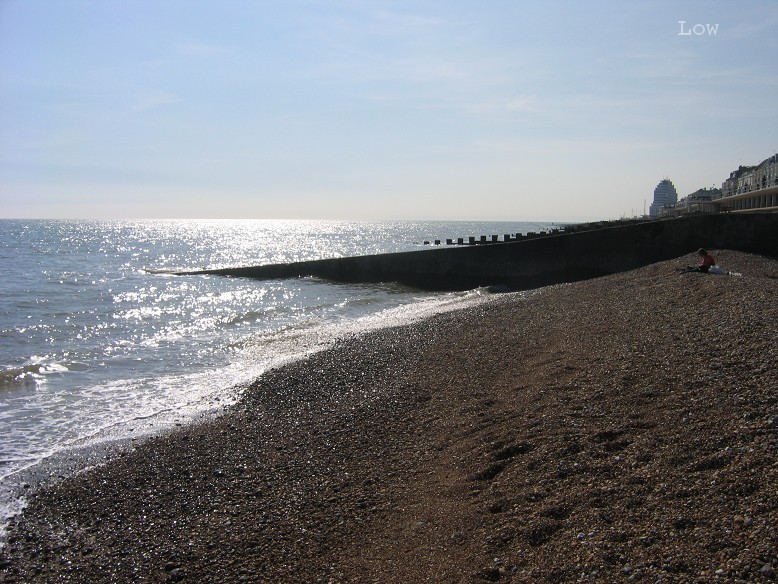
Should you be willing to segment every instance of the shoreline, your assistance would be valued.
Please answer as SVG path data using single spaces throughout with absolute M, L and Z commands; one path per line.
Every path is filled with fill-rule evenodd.
M 0 554 L 0 574 L 6 582 L 85 581 L 496 581 L 643 580 L 697 581 L 719 577 L 770 582 L 778 571 L 778 495 L 775 491 L 778 419 L 775 412 L 778 260 L 736 252 L 713 253 L 725 268 L 742 273 L 743 278 L 675 273 L 691 256 L 593 280 L 500 296 L 477 306 L 339 341 L 333 348 L 265 374 L 222 416 L 146 440 L 111 462 L 34 493 L 21 519 L 10 526 L 8 546 Z
M 252 381 L 247 378 L 231 383 L 214 383 L 212 387 L 222 387 L 221 392 L 215 392 L 189 416 L 179 409 L 164 409 L 142 417 L 135 416 L 116 422 L 97 431 L 74 440 L 68 445 L 33 458 L 23 467 L 10 470 L 0 483 L 0 550 L 5 544 L 5 531 L 7 520 L 15 515 L 23 496 L 41 486 L 50 486 L 72 475 L 116 457 L 118 452 L 133 448 L 148 437 L 167 433 L 178 427 L 196 424 L 221 414 L 225 407 L 234 401 Z M 400 326 L 405 322 L 411 322 L 439 312 L 445 312 L 480 302 L 484 294 L 468 292 L 433 296 L 425 295 L 415 302 L 382 308 L 379 313 L 371 312 L 336 322 L 319 324 L 315 333 L 301 338 L 293 333 L 294 341 L 284 340 L 284 333 L 278 334 L 271 350 L 248 349 L 255 361 L 261 364 L 260 368 L 253 367 L 254 371 L 281 368 L 287 363 L 306 359 L 313 353 L 324 350 L 340 337 L 348 337 L 388 326 Z M 252 379 L 256 380 L 261 374 L 255 373 Z M 184 406 L 191 409 L 191 403 Z

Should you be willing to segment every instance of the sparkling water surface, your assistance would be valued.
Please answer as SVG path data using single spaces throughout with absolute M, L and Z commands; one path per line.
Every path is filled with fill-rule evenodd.
M 9 493 L 18 485 L 18 472 L 73 445 L 157 431 L 226 405 L 239 397 L 241 387 L 271 367 L 322 348 L 340 335 L 402 322 L 451 307 L 473 297 L 473 293 L 427 293 L 392 284 L 338 284 L 311 278 L 264 281 L 213 276 L 172 276 L 163 271 L 252 265 L 422 249 L 424 240 L 536 231 L 548 225 L 536 223 L 388 222 L 218 220 L 100 221 L 0 220 L 0 500 L 0 512 L 10 513 Z

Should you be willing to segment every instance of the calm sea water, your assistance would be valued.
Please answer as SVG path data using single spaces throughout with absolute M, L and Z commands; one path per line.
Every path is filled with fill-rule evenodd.
M 75 445 L 158 431 L 227 405 L 239 397 L 241 386 L 271 367 L 325 347 L 340 335 L 397 323 L 464 303 L 475 294 L 427 294 L 396 285 L 343 285 L 312 279 L 258 281 L 210 276 L 170 276 L 155 270 L 254 265 L 334 257 L 422 249 L 424 240 L 536 231 L 547 225 L 534 223 L 262 221 L 53 221 L 1 220 L 0 229 L 0 515 L 12 513 L 19 503 L 14 499 L 22 471 Z

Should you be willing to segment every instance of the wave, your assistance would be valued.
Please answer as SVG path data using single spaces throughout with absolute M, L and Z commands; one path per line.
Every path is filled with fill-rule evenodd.
M 47 358 L 32 356 L 28 362 L 20 366 L 10 366 L 0 370 L 0 390 L 10 390 L 24 388 L 34 388 L 45 381 L 47 375 L 68 373 L 71 369 L 67 366 Z

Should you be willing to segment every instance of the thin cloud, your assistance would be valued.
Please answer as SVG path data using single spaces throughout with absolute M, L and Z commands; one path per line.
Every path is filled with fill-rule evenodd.
M 156 93 L 139 97 L 129 109 L 130 113 L 136 114 L 183 102 L 183 99 L 171 93 Z
M 521 96 L 519 97 L 513 98 L 504 104 L 504 109 L 510 112 L 535 112 L 539 111 L 538 100 L 533 96 Z
M 774 45 L 775 43 L 775 31 L 778 26 L 778 11 L 774 3 L 768 1 L 765 6 L 754 7 L 751 14 L 747 18 L 735 23 L 725 22 L 720 22 L 719 34 L 728 36 L 740 40 L 757 38 L 769 42 L 771 38 Z
M 191 57 L 203 57 L 224 56 L 233 53 L 233 49 L 229 47 L 218 45 L 194 42 L 188 42 L 175 45 L 175 49 L 178 54 Z
M 451 24 L 451 22 L 439 17 L 432 17 L 415 13 L 402 12 L 387 10 L 380 10 L 374 13 L 373 19 L 374 27 L 371 32 L 381 32 L 388 35 L 409 34 L 411 33 L 416 34 L 422 29 L 434 28 Z

